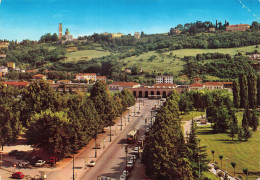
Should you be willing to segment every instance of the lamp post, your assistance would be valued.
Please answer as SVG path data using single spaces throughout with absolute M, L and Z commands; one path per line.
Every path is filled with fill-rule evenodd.
M 139 110 L 140 112 L 140 107 L 141 99 L 139 97 Z
M 226 173 L 228 173 L 227 168 L 227 162 L 228 158 L 224 158 L 226 159 Z
M 146 128 L 147 118 L 145 118 L 145 134 L 146 132 Z
M 73 154 L 73 180 L 75 180 L 74 171 L 74 151 Z
M 110 125 L 110 143 L 111 141 L 111 123 Z
M 95 138 L 95 159 L 97 156 L 97 144 L 96 143 L 97 133 L 96 131 Z
M 127 159 L 128 149 L 128 145 L 125 146 L 126 160 L 126 168 L 125 166 L 126 174 L 126 179 L 128 179 L 127 174 Z
M 130 122 L 131 115 L 129 115 L 128 118 L 128 122 Z
M 130 108 L 128 108 L 128 122 L 129 122 L 130 110 Z
M 122 114 L 121 117 L 121 123 L 120 130 L 122 130 Z

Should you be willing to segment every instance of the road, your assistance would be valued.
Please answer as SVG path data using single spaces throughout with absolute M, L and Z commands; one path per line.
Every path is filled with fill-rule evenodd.
M 128 132 L 134 129 L 145 128 L 145 118 L 152 116 L 150 111 L 153 106 L 158 105 L 159 100 L 149 100 L 145 99 L 145 106 L 141 106 L 141 113 L 134 115 L 134 107 L 131 108 L 131 120 L 129 123 L 127 122 L 128 114 L 124 115 L 126 116 L 123 120 L 124 130 L 120 131 L 121 126 L 120 119 L 112 129 L 112 142 L 109 142 L 109 138 L 108 134 L 101 134 L 98 138 L 97 143 L 103 144 L 102 140 L 104 139 L 106 148 L 104 149 L 97 150 L 97 158 L 95 158 L 94 143 L 86 148 L 74 158 L 74 163 L 75 179 L 94 180 L 99 176 L 109 176 L 118 179 L 122 173 L 125 167 L 126 159 L 126 155 L 124 146 L 126 143 L 126 139 Z M 73 173 L 73 161 L 70 161 L 62 167 L 51 172 L 47 172 L 47 179 L 54 180 L 71 180 Z M 89 167 L 85 168 L 85 159 L 87 156 L 87 162 L 90 162 L 90 160 L 96 160 L 96 167 Z M 137 102 L 136 106 L 135 111 L 139 111 L 139 105 Z M 130 152 L 133 147 L 131 145 L 128 150 Z M 114 135 L 117 134 L 117 136 Z

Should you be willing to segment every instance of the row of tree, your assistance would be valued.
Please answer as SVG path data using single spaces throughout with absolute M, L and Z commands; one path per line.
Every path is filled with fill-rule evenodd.
M 179 110 L 178 103 L 180 99 L 179 95 L 176 91 L 172 91 L 172 92 L 167 98 L 167 100 L 164 105 L 158 113 L 156 117 L 155 123 L 153 124 L 152 129 L 147 137 L 143 155 L 143 161 L 145 165 L 147 174 L 154 177 L 156 179 L 196 179 L 199 175 L 199 171 L 205 170 L 206 160 L 205 148 L 199 147 L 199 141 L 196 136 L 195 125 L 192 128 L 187 145 L 184 139 L 179 116 Z M 200 160 L 200 164 L 198 163 Z
M 40 81 L 39 83 L 33 81 L 25 90 L 20 91 L 11 87 L 7 87 L 1 86 L 0 93 L 1 94 L 0 99 L 0 119 L 1 123 L 0 132 L 0 141 L 2 146 L 10 143 L 16 140 L 21 131 L 24 130 L 25 132 L 28 144 L 32 145 L 36 148 L 41 148 L 50 155 L 54 155 L 61 158 L 79 149 L 86 144 L 99 133 L 103 131 L 103 128 L 109 125 L 113 125 L 113 120 L 135 102 L 133 94 L 128 90 L 124 90 L 120 93 L 116 93 L 111 96 L 108 91 L 106 85 L 100 81 L 96 82 L 90 94 L 90 98 L 87 94 L 81 95 L 82 94 L 57 93 L 50 87 L 48 83 L 44 81 Z

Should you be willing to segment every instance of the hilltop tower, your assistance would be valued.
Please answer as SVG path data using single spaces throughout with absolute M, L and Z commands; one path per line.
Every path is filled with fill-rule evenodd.
M 63 38 L 62 37 L 62 23 L 60 23 L 59 26 L 59 39 Z

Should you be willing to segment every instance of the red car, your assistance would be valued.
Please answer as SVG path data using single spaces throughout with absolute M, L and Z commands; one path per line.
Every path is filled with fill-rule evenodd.
M 23 179 L 25 175 L 21 172 L 16 172 L 12 174 L 12 177 L 16 179 Z

